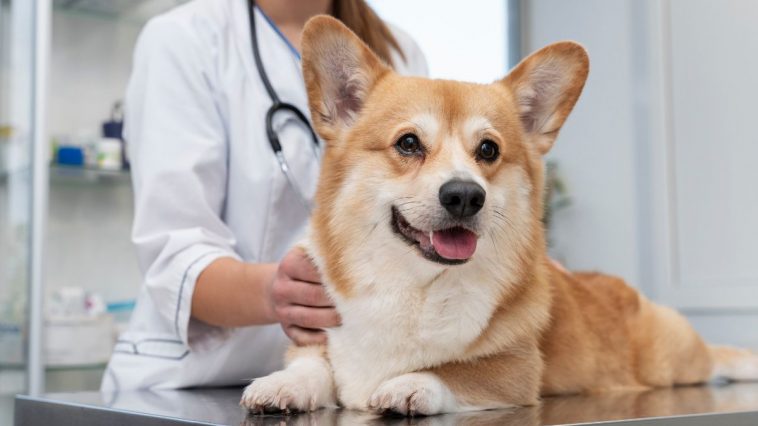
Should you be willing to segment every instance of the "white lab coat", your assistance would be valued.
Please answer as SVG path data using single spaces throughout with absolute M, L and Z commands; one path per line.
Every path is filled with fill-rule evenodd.
M 270 103 L 253 61 L 246 0 L 195 0 L 151 20 L 144 29 L 135 49 L 133 70 L 126 94 L 125 133 L 133 166 L 133 180 L 136 198 L 133 236 L 145 280 L 127 331 L 120 336 L 103 380 L 103 390 L 239 384 L 279 368 L 288 342 L 279 325 L 230 329 L 209 326 L 190 317 L 190 306 L 195 282 L 202 269 L 224 255 L 250 262 L 278 262 L 302 234 L 308 214 L 282 173 L 265 136 L 264 117 Z M 268 19 L 256 10 L 260 52 L 270 80 L 282 100 L 290 102 L 308 114 L 306 95 L 298 56 Z M 284 116 L 275 123 L 286 156 L 303 193 L 312 198 L 319 166 L 313 155 L 307 131 Z M 404 32 L 391 28 L 407 59 L 395 56 L 396 69 L 403 74 L 425 75 L 428 69 L 419 48 Z

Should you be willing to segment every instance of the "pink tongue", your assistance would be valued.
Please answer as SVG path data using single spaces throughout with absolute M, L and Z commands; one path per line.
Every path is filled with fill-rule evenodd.
M 433 232 L 431 240 L 433 246 L 436 252 L 442 257 L 448 259 L 468 259 L 474 254 L 477 244 L 477 237 L 473 232 L 460 228 L 454 228 L 445 230 Z

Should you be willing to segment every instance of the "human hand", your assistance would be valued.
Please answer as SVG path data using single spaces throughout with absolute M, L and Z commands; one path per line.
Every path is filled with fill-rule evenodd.
M 269 300 L 273 318 L 281 324 L 285 334 L 299 346 L 326 343 L 326 334 L 323 329 L 340 325 L 341 320 L 321 283 L 318 271 L 302 249 L 297 247 L 289 251 L 280 263 L 274 278 L 269 287 Z

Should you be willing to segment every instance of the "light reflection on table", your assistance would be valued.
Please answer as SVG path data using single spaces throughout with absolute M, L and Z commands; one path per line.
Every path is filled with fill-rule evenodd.
M 412 418 L 384 417 L 347 410 L 320 410 L 315 412 L 287 416 L 279 415 L 249 415 L 237 405 L 241 392 L 240 388 L 123 392 L 110 394 L 93 392 L 49 395 L 44 399 L 123 412 L 139 413 L 217 424 L 252 426 L 265 425 L 408 425 L 451 425 L 455 424 L 483 426 L 488 425 L 546 425 L 580 423 L 712 413 L 758 411 L 758 383 L 738 383 L 732 384 L 668 388 L 645 391 L 630 391 L 588 395 L 546 397 L 539 406 L 500 410 Z

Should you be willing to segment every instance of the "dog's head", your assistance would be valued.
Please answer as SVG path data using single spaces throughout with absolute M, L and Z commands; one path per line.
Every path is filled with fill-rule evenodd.
M 323 16 L 310 19 L 303 33 L 303 67 L 314 128 L 327 144 L 313 218 L 314 238 L 323 256 L 336 256 L 326 262 L 332 270 L 326 271 L 333 281 L 344 281 L 365 263 L 379 260 L 387 267 L 402 268 L 410 262 L 414 270 L 433 274 L 468 263 L 490 264 L 524 262 L 534 250 L 545 250 L 541 225 L 543 181 L 542 155 L 550 149 L 560 129 L 579 96 L 588 73 L 588 58 L 584 49 L 574 42 L 560 42 L 544 48 L 525 59 L 503 79 L 487 85 L 399 76 L 374 55 L 364 43 L 339 21 Z

